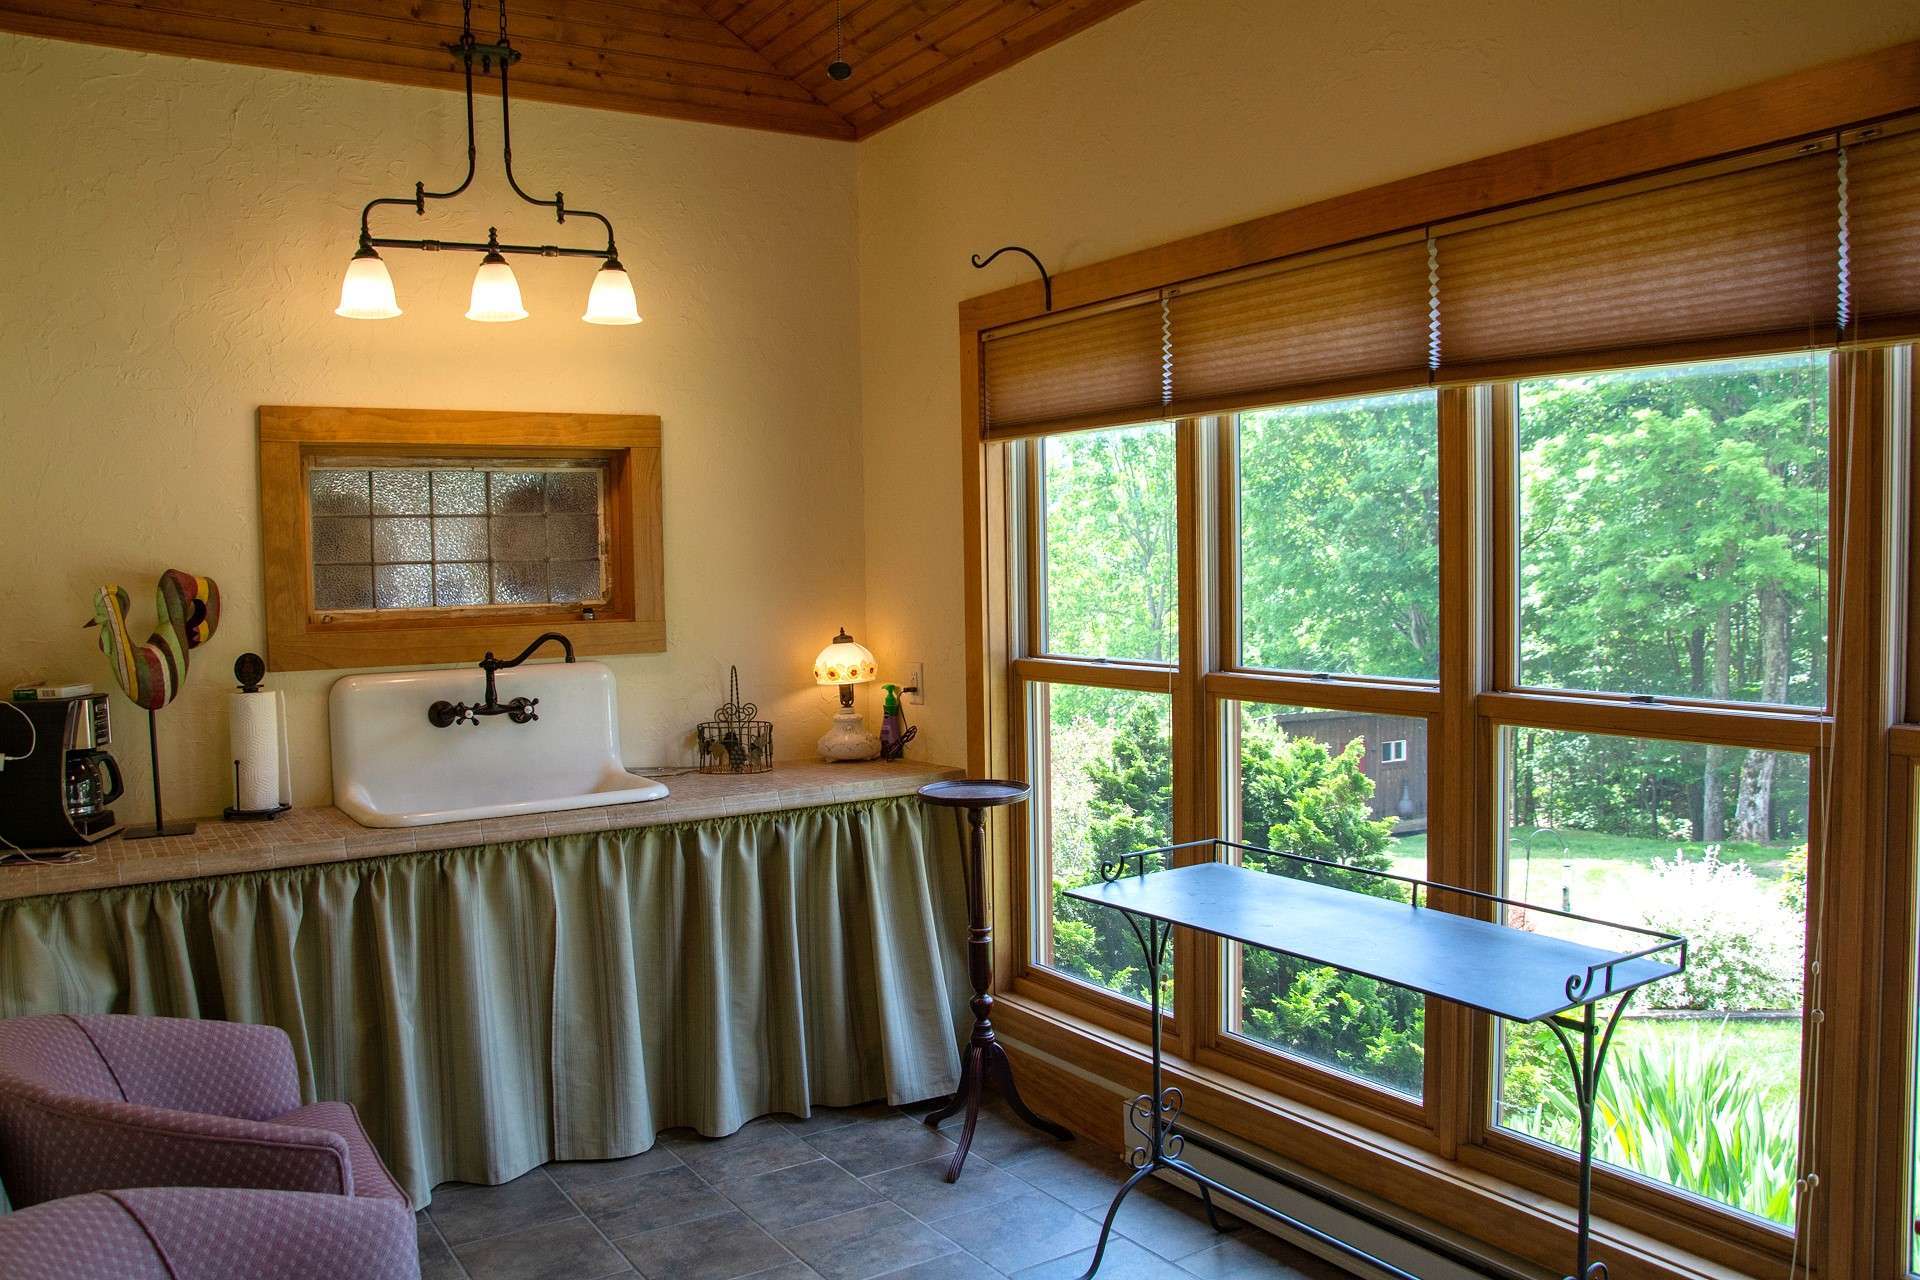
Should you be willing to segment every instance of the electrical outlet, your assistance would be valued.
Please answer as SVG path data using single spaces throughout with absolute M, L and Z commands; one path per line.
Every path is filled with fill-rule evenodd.
M 906 694 L 907 705 L 924 705 L 926 701 L 924 678 L 924 662 L 916 662 L 911 665 L 907 685 L 912 691 Z

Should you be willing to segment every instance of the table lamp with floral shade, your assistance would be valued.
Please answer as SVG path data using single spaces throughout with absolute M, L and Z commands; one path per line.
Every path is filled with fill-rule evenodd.
M 877 674 L 877 665 L 871 652 L 857 642 L 842 628 L 815 660 L 814 674 L 817 685 L 840 687 L 839 708 L 828 731 L 817 743 L 822 758 L 834 761 L 861 761 L 874 759 L 880 746 L 877 737 L 869 732 L 854 706 L 853 685 L 873 681 Z

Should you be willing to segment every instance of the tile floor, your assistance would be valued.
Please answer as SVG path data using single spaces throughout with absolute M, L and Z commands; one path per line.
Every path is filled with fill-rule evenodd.
M 996 1110 L 983 1114 L 963 1176 L 950 1186 L 941 1177 L 954 1144 L 900 1109 L 871 1104 L 851 1109 L 817 1109 L 812 1118 L 763 1117 L 726 1139 L 708 1140 L 683 1130 L 664 1133 L 652 1150 L 625 1160 L 552 1164 L 499 1187 L 445 1184 L 418 1218 L 423 1280 L 586 1280 L 638 1274 L 653 1280 L 967 1280 L 1008 1276 L 1029 1280 L 1076 1277 L 1086 1268 L 1108 1200 L 1127 1168 L 1083 1139 L 1059 1145 Z M 1343 1274 L 1246 1225 L 1224 1236 L 1212 1232 L 1194 1196 L 1150 1183 L 1129 1197 L 1101 1270 L 1102 1280 L 1209 1277 L 1225 1280 L 1333 1280 Z

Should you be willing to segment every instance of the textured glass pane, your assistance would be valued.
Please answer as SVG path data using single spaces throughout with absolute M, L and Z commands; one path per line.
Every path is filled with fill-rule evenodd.
M 1044 439 L 1045 647 L 1053 654 L 1164 662 L 1177 660 L 1177 587 L 1175 529 L 1175 432 L 1170 422 L 1136 427 L 1085 432 Z
M 375 470 L 372 474 L 373 514 L 380 516 L 424 516 L 430 513 L 430 488 L 428 472 L 420 469 Z
M 591 516 L 565 515 L 551 515 L 546 518 L 547 544 L 546 553 L 549 559 L 568 560 L 584 559 L 598 554 L 598 520 Z
M 1502 732 L 1503 892 L 1524 902 L 1686 936 L 1687 970 L 1636 992 L 1618 1025 L 1599 1084 L 1595 1157 L 1764 1219 L 1791 1224 L 1799 1124 L 1807 874 L 1808 756 L 1701 744 L 1511 727 Z M 1497 1123 L 1565 1149 L 1578 1148 L 1578 1121 L 1561 1050 L 1544 1027 L 1501 1022 L 1497 1057 Z M 1542 934 L 1618 949 L 1646 943 L 1642 937 L 1597 928 L 1538 911 L 1509 910 L 1509 921 Z
M 494 515 L 539 514 L 544 510 L 544 489 L 541 472 L 490 472 L 490 510 Z
M 1518 383 L 1519 591 L 1521 683 L 1533 686 L 1818 707 L 1827 701 L 1829 514 L 1828 355 L 1818 352 Z
M 550 512 L 597 514 L 599 503 L 599 473 L 595 470 L 581 470 L 550 472 L 545 476 L 547 507 Z
M 425 562 L 431 560 L 431 522 L 428 518 L 405 517 L 401 518 L 376 518 L 373 522 L 373 559 L 380 563 L 411 562 Z
M 554 602 L 572 603 L 595 602 L 602 598 L 601 566 L 598 560 L 581 562 L 555 561 L 550 566 L 549 579 L 551 597 Z
M 488 557 L 488 521 L 483 517 L 436 517 L 433 522 L 434 559 L 441 561 L 481 561 Z
M 315 568 L 315 608 L 322 610 L 347 610 L 370 609 L 374 604 L 370 567 L 365 565 L 320 565 Z
M 540 516 L 508 516 L 491 519 L 491 554 L 494 559 L 502 561 L 525 562 L 546 559 L 545 518 Z
M 1425 877 L 1427 721 L 1422 718 L 1244 703 L 1237 708 L 1239 839 L 1255 846 L 1370 870 Z M 1425 1001 L 1416 992 L 1360 975 L 1232 944 L 1227 973 L 1238 975 L 1238 990 L 1227 990 L 1227 1027 L 1239 1035 L 1297 1058 L 1416 1098 L 1423 1094 Z M 1408 900 L 1404 884 L 1305 863 L 1248 848 L 1239 853 L 1241 865 L 1270 874 L 1314 881 L 1403 902 Z
M 486 513 L 486 473 L 478 470 L 440 470 L 432 473 L 432 507 L 434 514 L 457 514 L 482 515 Z
M 434 593 L 436 606 L 464 606 L 485 604 L 488 600 L 487 566 L 483 564 L 443 564 L 435 566 Z
M 370 558 L 370 536 L 369 521 L 363 517 L 324 517 L 313 520 L 313 556 L 315 564 L 348 563 L 366 563 Z
M 1238 449 L 1242 656 L 1246 665 L 1310 672 L 1432 678 L 1438 673 L 1438 489 L 1436 396 L 1427 390 L 1243 413 L 1239 416 Z
M 364 515 L 368 513 L 368 473 L 364 471 L 314 470 L 310 475 L 310 509 L 314 516 L 335 516 Z
M 528 563 L 497 563 L 493 564 L 493 602 L 500 604 L 546 603 L 548 599 L 548 582 L 547 565 L 543 562 Z
M 1034 686 L 1036 719 L 1046 733 L 1044 778 L 1049 821 L 1033 824 L 1047 848 L 1035 850 L 1036 895 L 1045 894 L 1053 906 L 1038 922 L 1040 953 L 1046 966 L 1145 1003 L 1150 992 L 1143 957 L 1133 931 L 1119 911 L 1067 897 L 1064 890 L 1098 880 L 1100 859 L 1162 847 L 1172 840 L 1171 697 L 1156 693 L 1054 684 Z M 1163 1009 L 1173 1006 L 1172 952 L 1161 970 Z
M 391 564 L 375 566 L 374 574 L 375 606 L 382 609 L 430 607 L 433 603 L 433 571 L 431 566 L 424 564 Z

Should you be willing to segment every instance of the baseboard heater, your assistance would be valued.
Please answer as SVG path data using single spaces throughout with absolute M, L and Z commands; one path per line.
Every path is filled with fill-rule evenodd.
M 1173 1129 L 1186 1142 L 1185 1160 L 1210 1177 L 1280 1211 L 1306 1230 L 1290 1230 L 1287 1222 L 1252 1210 L 1238 1210 L 1242 1222 L 1264 1228 L 1334 1265 L 1351 1268 L 1361 1264 L 1315 1238 L 1317 1232 L 1359 1248 L 1384 1263 L 1427 1280 L 1546 1280 L 1554 1274 L 1512 1256 L 1475 1248 L 1284 1167 L 1257 1152 L 1220 1139 L 1181 1120 Z M 1194 1193 L 1191 1181 L 1176 1174 L 1162 1178 L 1167 1184 Z

